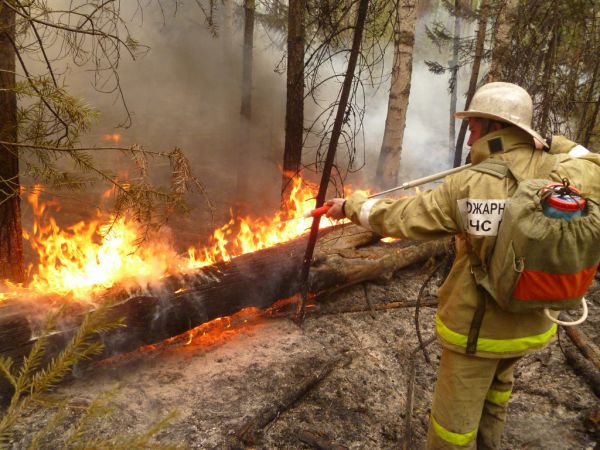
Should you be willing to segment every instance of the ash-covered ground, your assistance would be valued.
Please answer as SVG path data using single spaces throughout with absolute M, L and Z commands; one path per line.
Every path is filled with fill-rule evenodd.
M 401 449 L 407 434 L 407 396 L 411 367 L 415 363 L 414 401 L 410 423 L 412 442 L 407 448 L 423 448 L 440 347 L 436 341 L 427 348 L 432 364 L 426 363 L 416 338 L 413 307 L 397 308 L 371 312 L 366 302 L 365 291 L 372 304 L 413 301 L 431 269 L 430 263 L 402 270 L 389 280 L 352 287 L 320 301 L 316 310 L 309 312 L 302 329 L 288 319 L 270 319 L 226 330 L 219 339 L 198 337 L 192 344 L 129 356 L 118 362 L 100 364 L 77 374 L 77 378 L 63 383 L 54 394 L 68 397 L 71 407 L 66 417 L 41 443 L 41 448 L 61 448 L 66 429 L 78 420 L 82 406 L 88 405 L 103 392 L 112 391 L 113 413 L 96 418 L 87 430 L 88 435 L 111 436 L 122 433 L 142 433 L 172 410 L 178 415 L 155 436 L 155 443 L 162 444 L 174 443 L 184 448 L 211 449 L 244 448 L 269 449 L 291 449 L 316 448 L 303 442 L 308 434 L 330 444 L 353 449 Z M 558 342 L 554 342 L 548 349 L 523 359 L 516 370 L 517 379 L 503 442 L 504 449 L 598 449 L 600 409 L 598 399 L 583 379 L 567 364 Z M 11 446 L 15 449 L 26 448 L 35 432 L 48 424 L 50 410 L 39 407 L 18 423 Z M 248 424 L 256 424 L 298 393 L 312 379 L 325 369 L 331 369 L 321 381 L 301 395 L 258 433 L 253 442 L 243 444 L 237 438 Z M 600 346 L 600 287 L 596 281 L 590 296 L 590 318 L 582 328 Z M 433 336 L 434 308 L 422 307 L 420 315 L 420 328 L 425 340 Z M 560 342 L 563 347 L 572 345 L 562 332 Z M 427 291 L 433 296 L 438 280 L 434 279 Z

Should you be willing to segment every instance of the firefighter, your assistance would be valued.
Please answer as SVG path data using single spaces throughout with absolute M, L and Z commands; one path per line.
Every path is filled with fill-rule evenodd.
M 355 223 L 384 236 L 423 240 L 455 235 L 457 244 L 456 259 L 446 280 L 439 290 L 439 305 L 435 320 L 437 336 L 443 347 L 433 399 L 427 442 L 428 449 L 498 449 L 513 385 L 513 370 L 516 362 L 523 356 L 547 346 L 557 331 L 557 326 L 540 312 L 517 314 L 505 312 L 476 284 L 473 274 L 479 261 L 489 261 L 506 201 L 516 190 L 517 182 L 510 178 L 503 178 L 471 168 L 447 177 L 440 186 L 412 197 L 397 199 L 368 199 L 364 193 L 356 192 L 346 199 L 336 198 L 327 202 L 331 207 L 327 215 L 334 219 L 349 218 Z M 547 151 L 545 140 L 531 128 L 533 106 L 530 95 L 519 86 L 510 83 L 494 82 L 482 86 L 475 94 L 467 111 L 457 113 L 456 117 L 469 120 L 472 161 L 475 165 L 485 160 L 498 159 L 509 162 L 511 170 L 522 179 L 541 177 L 559 181 L 565 177 L 574 185 L 594 199 L 600 199 L 600 156 L 588 153 L 578 157 L 564 153 L 554 155 Z

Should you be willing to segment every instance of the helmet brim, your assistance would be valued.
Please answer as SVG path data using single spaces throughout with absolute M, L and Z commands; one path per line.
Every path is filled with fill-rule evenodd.
M 484 112 L 474 111 L 464 111 L 460 112 L 457 112 L 453 115 L 457 118 L 462 119 L 467 119 L 471 117 L 478 118 L 482 118 L 494 120 L 502 122 L 508 123 L 521 129 L 526 132 L 530 135 L 541 144 L 545 147 L 548 148 L 546 141 L 541 135 L 532 129 L 516 122 L 510 120 L 504 117 Z

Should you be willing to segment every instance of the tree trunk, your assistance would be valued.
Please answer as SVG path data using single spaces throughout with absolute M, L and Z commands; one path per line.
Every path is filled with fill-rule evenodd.
M 454 25 L 453 48 L 453 54 L 450 63 L 451 72 L 449 85 L 451 94 L 450 105 L 449 138 L 449 142 L 450 158 L 452 158 L 456 143 L 456 119 L 454 115 L 456 112 L 457 98 L 458 82 L 459 60 L 458 58 L 460 45 L 461 23 L 461 17 L 460 13 L 461 9 L 461 5 L 460 0 L 455 0 L 454 7 Z
M 386 121 L 384 135 L 376 172 L 376 179 L 381 189 L 388 189 L 396 185 L 399 170 L 403 139 L 411 84 L 412 62 L 415 32 L 417 0 L 401 0 L 398 4 L 397 18 L 394 36 L 394 60 Z
M 220 41 L 222 54 L 221 59 L 223 66 L 228 70 L 235 66 L 235 59 L 237 54 L 234 55 L 234 40 L 232 39 L 234 32 L 234 10 L 233 12 L 234 4 L 234 0 L 223 0 L 219 7 L 219 20 L 220 28 L 218 36 Z
M 242 84 L 242 91 L 241 114 L 242 118 L 250 121 L 251 115 L 251 102 L 252 80 L 253 56 L 254 20 L 255 12 L 255 0 L 244 0 L 244 32 L 243 55 Z
M 551 105 L 554 100 L 555 92 L 553 77 L 555 73 L 556 61 L 556 54 L 559 44 L 560 34 L 560 30 L 552 30 L 549 44 L 549 48 L 544 59 L 544 70 L 542 79 L 540 85 L 542 88 L 542 101 L 539 107 L 539 117 L 537 129 L 540 134 L 544 137 L 549 131 L 549 122 L 551 109 Z
M 360 0 L 358 7 L 353 39 L 348 60 L 348 64 L 341 90 L 335 118 L 328 147 L 316 201 L 316 208 L 323 206 L 328 188 L 338 143 L 344 124 L 344 118 L 347 113 L 347 107 L 354 78 L 355 70 L 362 42 L 362 38 L 369 4 L 369 0 Z M 305 313 L 305 308 L 310 287 L 309 282 L 310 270 L 318 235 L 321 216 L 319 215 L 313 218 L 300 276 L 300 292 L 301 298 L 297 310 L 297 319 L 303 321 Z
M 492 51 L 490 67 L 487 80 L 488 82 L 503 81 L 502 70 L 506 62 L 507 54 L 510 44 L 510 33 L 512 25 L 512 17 L 518 3 L 517 0 L 506 0 L 499 3 L 497 16 L 494 25 L 494 31 L 492 41 Z
M 582 105 L 582 111 L 577 134 L 579 142 L 585 147 L 589 146 L 590 139 L 594 128 L 598 112 L 598 106 L 600 103 L 600 93 L 598 97 L 598 101 L 593 104 L 593 97 L 595 93 L 599 75 L 600 73 L 600 58 L 596 58 L 596 60 L 592 76 L 590 80 L 590 84 L 586 94 L 585 101 Z M 588 121 L 588 108 L 592 108 L 592 115 Z
M 281 196 L 282 206 L 289 195 L 292 184 L 292 178 L 300 172 L 301 168 L 304 115 L 304 74 L 305 16 L 306 0 L 290 1 L 288 14 L 287 67 L 287 90 L 285 136 L 285 147 L 284 152 Z
M 240 130 L 240 143 L 236 152 L 237 170 L 236 203 L 235 211 L 239 215 L 247 215 L 249 212 L 248 194 L 249 190 L 249 165 L 250 161 L 249 152 L 252 146 L 247 144 L 251 141 L 251 117 L 253 50 L 254 27 L 255 17 L 255 0 L 244 0 L 244 36 L 243 51 L 242 74 L 242 84 Z
M 600 112 L 600 92 L 593 108 L 592 114 L 588 122 L 588 126 L 582 144 L 586 147 L 590 146 L 590 142 L 595 129 Z
M 481 61 L 483 57 L 486 32 L 489 12 L 489 5 L 488 0 L 483 0 L 480 7 L 479 15 L 478 28 L 476 38 L 476 46 L 474 58 L 467 95 L 465 106 L 466 111 L 476 90 L 480 71 Z M 454 167 L 462 166 L 462 152 L 465 138 L 468 126 L 468 121 L 464 119 L 460 129 L 458 140 L 456 144 L 454 162 Z
M 9 146 L 0 146 L 0 280 L 8 279 L 14 282 L 24 282 L 24 272 L 20 202 L 19 165 L 17 148 Z M 13 44 L 15 37 L 15 12 L 6 6 L 0 6 L 0 140 L 10 142 L 17 142 L 17 103 L 15 89 L 15 49 Z

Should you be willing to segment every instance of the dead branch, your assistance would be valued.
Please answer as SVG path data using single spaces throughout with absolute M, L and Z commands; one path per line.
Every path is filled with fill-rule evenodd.
M 353 359 L 349 356 L 335 358 L 327 362 L 320 370 L 308 375 L 299 383 L 291 383 L 291 390 L 284 393 L 283 398 L 279 399 L 275 404 L 269 405 L 260 410 L 255 416 L 244 423 L 236 433 L 236 437 L 242 442 L 246 444 L 255 444 L 263 430 L 274 421 L 282 414 L 288 410 L 320 384 L 336 367 L 348 365 Z
M 416 375 L 416 363 L 413 357 L 410 363 L 409 374 L 409 382 L 406 397 L 407 397 L 404 424 L 403 444 L 402 446 L 403 450 L 410 450 L 412 447 L 412 418 L 414 398 L 414 387 Z
M 321 436 L 311 432 L 305 430 L 301 430 L 298 434 L 298 439 L 302 442 L 315 448 L 321 450 L 348 450 L 348 447 L 330 442 L 326 439 Z
M 423 283 L 420 289 L 417 297 L 416 304 L 414 319 L 415 327 L 419 345 L 423 353 L 425 360 L 428 364 L 432 364 L 431 363 L 429 356 L 425 348 L 420 329 L 420 323 L 419 319 L 420 305 L 423 294 L 426 287 L 437 272 L 446 262 L 443 260 L 435 266 L 431 273 Z
M 368 293 L 368 290 L 367 283 L 363 283 L 362 285 L 365 298 L 371 316 L 374 320 L 376 318 L 375 313 L 375 309 L 371 299 Z
M 341 134 L 348 101 L 353 82 L 355 69 L 361 45 L 364 26 L 368 10 L 369 0 L 359 0 L 359 5 L 357 15 L 352 47 L 344 80 L 340 94 L 336 116 L 330 138 L 326 159 L 316 200 L 316 207 L 320 208 L 324 204 L 339 138 Z M 313 220 L 300 275 L 300 299 L 296 312 L 297 319 L 302 323 L 305 313 L 309 290 L 309 277 L 313 255 L 318 235 L 320 216 L 316 216 Z
M 411 356 L 409 370 L 409 382 L 406 397 L 406 404 L 404 426 L 403 443 L 402 450 L 410 450 L 413 448 L 412 441 L 412 418 L 414 402 L 414 391 L 416 376 L 416 367 L 417 363 L 416 359 L 416 355 L 420 350 L 425 351 L 426 348 L 437 339 L 435 335 L 424 342 L 419 342 L 419 346 L 415 349 L 411 351 L 410 356 Z
M 575 350 L 575 347 L 567 342 L 564 343 L 566 344 L 561 347 L 568 363 L 578 375 L 580 375 L 589 385 L 595 394 L 600 398 L 600 372 L 596 366 L 587 359 L 583 357 L 580 351 Z
M 376 311 L 381 311 L 393 309 L 411 308 L 416 306 L 416 301 L 396 301 L 392 302 L 379 304 L 374 304 L 372 308 Z M 319 305 L 317 305 L 316 311 L 316 315 L 321 316 L 365 312 L 371 312 L 371 308 L 360 307 L 348 309 L 332 311 L 327 311 L 319 312 Z M 436 307 L 438 304 L 438 300 L 432 297 L 420 302 L 422 307 Z
M 560 399 L 555 389 L 549 388 L 538 388 L 522 383 L 518 383 L 514 385 L 513 392 L 521 392 L 528 395 L 542 397 L 550 403 L 554 407 L 558 407 L 560 406 L 575 412 L 585 411 L 587 407 L 575 401 Z
M 599 371 L 600 369 L 600 353 L 591 339 L 577 326 L 570 327 L 564 327 L 566 333 L 570 339 L 577 347 L 585 358 L 589 360 Z M 567 313 L 561 313 L 568 317 L 568 320 L 572 320 Z

